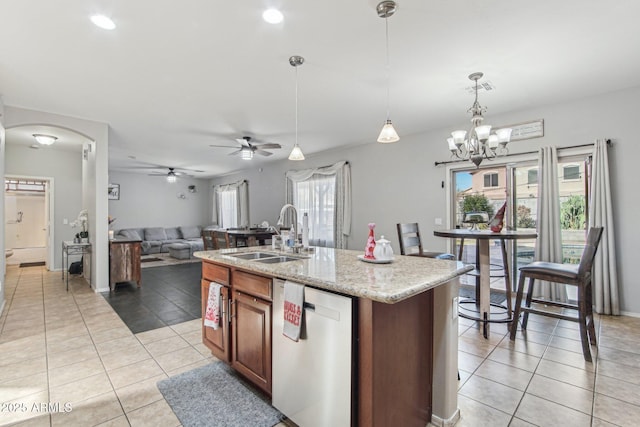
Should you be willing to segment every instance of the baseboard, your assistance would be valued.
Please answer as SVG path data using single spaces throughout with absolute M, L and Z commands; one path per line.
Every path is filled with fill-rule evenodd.
M 621 315 L 632 317 L 636 317 L 640 318 L 640 313 L 631 312 L 625 311 L 621 311 Z
M 457 407 L 456 410 L 452 416 L 447 419 L 443 419 L 437 416 L 432 414 L 431 422 L 426 427 L 447 427 L 454 426 L 460 419 L 460 411 Z

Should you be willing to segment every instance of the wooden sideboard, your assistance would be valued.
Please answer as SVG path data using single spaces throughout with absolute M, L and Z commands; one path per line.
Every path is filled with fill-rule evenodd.
M 136 240 L 116 239 L 109 242 L 110 247 L 109 254 L 109 282 L 110 290 L 114 289 L 116 283 L 123 282 L 135 281 L 140 288 L 141 284 L 141 263 L 140 259 L 141 253 L 141 240 Z

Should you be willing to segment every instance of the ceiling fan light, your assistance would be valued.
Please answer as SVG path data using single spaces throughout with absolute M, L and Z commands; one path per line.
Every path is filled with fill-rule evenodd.
M 177 181 L 177 177 L 176 176 L 174 173 L 170 172 L 167 176 L 166 179 L 168 183 L 175 183 Z
M 244 149 L 244 147 L 241 151 L 241 158 L 244 160 L 251 160 L 253 157 L 253 151 L 250 149 Z
M 288 158 L 289 160 L 296 161 L 300 161 L 305 159 L 305 158 L 302 151 L 298 145 L 299 144 L 295 144 Z
M 271 24 L 278 24 L 282 22 L 283 20 L 283 14 L 279 10 L 272 8 L 265 10 L 262 15 L 264 21 Z
M 380 133 L 378 137 L 377 142 L 382 143 L 391 143 L 399 141 L 399 137 L 397 133 L 392 124 L 391 120 L 387 120 Z
M 108 17 L 104 15 L 98 14 L 94 15 L 93 14 L 90 18 L 94 25 L 95 25 L 100 28 L 107 30 L 111 30 L 115 29 L 116 26 L 113 20 Z
M 56 142 L 57 138 L 57 137 L 49 135 L 41 134 L 33 134 L 33 136 L 36 140 L 39 143 L 43 145 L 51 145 Z

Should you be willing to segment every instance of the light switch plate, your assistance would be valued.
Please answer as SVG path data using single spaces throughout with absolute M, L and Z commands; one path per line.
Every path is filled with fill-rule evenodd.
M 458 316 L 458 309 L 459 297 L 454 297 L 452 300 L 452 319 L 456 319 Z
M 441 226 L 443 223 L 442 218 L 435 218 L 435 225 Z

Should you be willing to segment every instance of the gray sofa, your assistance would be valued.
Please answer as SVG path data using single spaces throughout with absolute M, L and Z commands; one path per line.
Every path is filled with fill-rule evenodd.
M 143 241 L 141 245 L 143 255 L 158 253 L 164 253 L 171 252 L 172 246 L 174 249 L 179 247 L 184 248 L 188 245 L 190 256 L 195 251 L 203 250 L 203 243 L 201 235 L 202 226 L 181 226 L 168 228 L 160 227 L 132 228 L 117 230 L 114 236 L 116 238 L 138 239 Z

